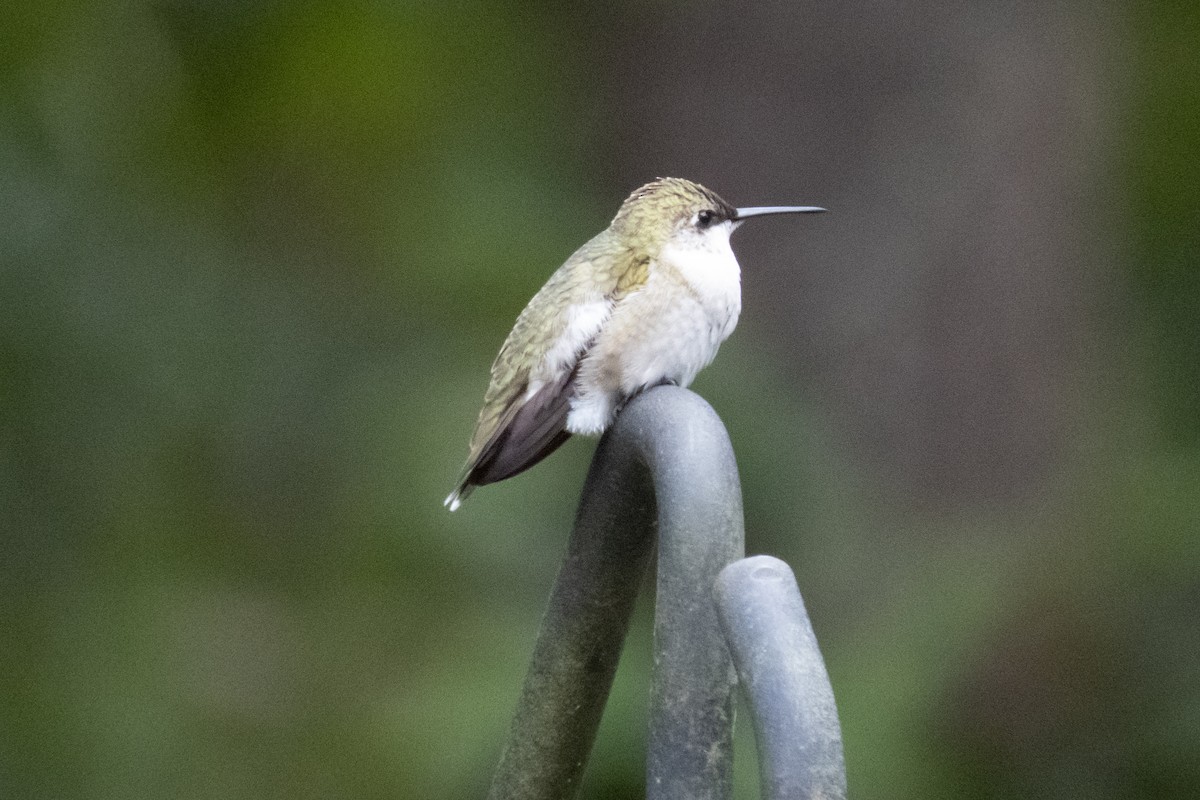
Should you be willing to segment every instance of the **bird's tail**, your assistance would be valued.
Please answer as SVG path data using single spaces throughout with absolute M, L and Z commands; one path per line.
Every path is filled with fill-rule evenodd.
M 475 487 L 471 484 L 464 482 L 458 485 L 445 499 L 443 504 L 452 512 L 457 510 Z

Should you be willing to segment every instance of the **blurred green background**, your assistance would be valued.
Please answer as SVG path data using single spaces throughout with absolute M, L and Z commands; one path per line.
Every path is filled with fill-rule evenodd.
M 778 554 L 795 568 L 823 645 L 842 714 L 851 794 L 857 798 L 999 797 L 1200 797 L 1200 16 L 1194 3 L 759 4 L 136 0 L 121 3 L 12 0 L 0 26 L 0 798 L 427 798 L 482 796 L 512 709 L 593 444 L 574 440 L 533 472 L 479 492 L 454 516 L 440 506 L 459 469 L 492 356 L 524 302 L 573 249 L 604 226 L 628 191 L 661 174 L 699 179 L 736 204 L 820 203 L 833 213 L 746 228 L 735 238 L 745 282 L 742 326 L 695 385 L 725 419 L 742 467 L 750 551 Z M 639 797 L 649 665 L 649 603 L 642 603 L 581 796 Z M 755 796 L 753 741 L 739 731 L 738 796 Z

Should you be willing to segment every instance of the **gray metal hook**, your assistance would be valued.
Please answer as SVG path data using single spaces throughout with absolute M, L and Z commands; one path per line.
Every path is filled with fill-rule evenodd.
M 654 800 L 728 800 L 732 796 L 733 654 L 749 693 L 764 770 L 763 787 L 769 798 L 845 797 L 840 741 L 831 693 L 791 572 L 785 572 L 790 583 L 765 575 L 766 561 L 745 558 L 742 502 L 736 464 L 726 429 L 710 406 L 692 391 L 661 385 L 633 398 L 600 442 L 587 478 L 564 562 L 555 582 L 510 731 L 488 795 L 489 800 L 564 800 L 575 796 L 614 676 L 637 593 L 655 543 L 658 547 L 654 658 L 647 765 L 647 798 Z M 793 791 L 837 786 L 841 774 L 841 794 L 797 794 Z M 824 761 L 811 768 L 793 758 L 811 755 Z M 824 727 L 815 733 L 805 726 L 817 718 Z M 763 662 L 767 659 L 783 658 L 783 667 Z
M 753 719 L 759 758 L 762 796 L 767 800 L 843 800 L 847 793 L 840 726 L 828 674 L 791 568 L 779 559 L 762 555 L 741 560 L 723 569 L 716 583 L 716 596 L 722 622 Z
M 575 795 L 607 697 L 640 583 L 657 535 L 659 555 L 655 625 L 655 664 L 651 701 L 647 782 L 647 797 L 725 800 L 731 796 L 733 691 L 735 676 L 710 591 L 718 572 L 744 553 L 742 504 L 735 460 L 725 427 L 710 406 L 692 391 L 661 385 L 632 398 L 600 443 L 587 478 L 565 560 L 553 588 L 510 733 L 488 795 L 491 800 L 561 800 Z

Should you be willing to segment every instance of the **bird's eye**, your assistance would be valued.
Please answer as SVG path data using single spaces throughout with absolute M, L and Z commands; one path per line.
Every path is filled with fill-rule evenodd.
M 712 224 L 716 216 L 713 211 L 706 209 L 697 213 L 697 223 L 699 228 L 705 228 Z

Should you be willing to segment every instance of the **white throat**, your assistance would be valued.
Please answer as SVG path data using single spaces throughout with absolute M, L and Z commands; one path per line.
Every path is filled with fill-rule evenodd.
M 661 254 L 662 261 L 676 269 L 693 289 L 710 312 L 730 310 L 735 321 L 740 309 L 740 269 L 730 245 L 730 236 L 734 228 L 733 221 L 727 221 L 703 231 L 683 230 L 670 239 Z

